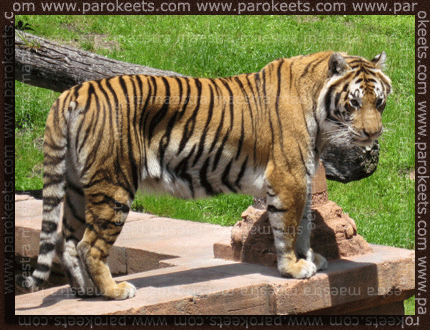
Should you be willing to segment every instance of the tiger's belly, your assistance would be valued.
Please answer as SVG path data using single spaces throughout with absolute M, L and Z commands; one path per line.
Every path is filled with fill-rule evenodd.
M 265 166 L 255 166 L 248 155 L 243 155 L 236 157 L 232 157 L 232 153 L 225 151 L 219 157 L 215 152 L 210 154 L 205 154 L 196 161 L 195 154 L 191 153 L 177 156 L 173 153 L 166 152 L 162 160 L 160 157 L 147 157 L 142 173 L 139 188 L 143 193 L 168 194 L 181 198 L 188 199 L 196 199 L 210 197 L 218 194 L 237 193 L 251 195 L 257 197 L 264 197 L 266 192 L 265 179 Z

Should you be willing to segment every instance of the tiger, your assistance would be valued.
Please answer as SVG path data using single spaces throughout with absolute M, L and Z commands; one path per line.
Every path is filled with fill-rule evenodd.
M 193 199 L 225 193 L 239 193 L 266 198 L 269 218 L 274 238 L 279 272 L 283 276 L 298 279 L 308 278 L 327 267 L 327 260 L 310 248 L 311 218 L 310 214 L 311 182 L 319 163 L 319 154 L 333 141 L 348 146 L 368 146 L 381 136 L 383 128 L 381 117 L 391 90 L 391 81 L 383 71 L 387 56 L 384 51 L 371 60 L 338 52 L 326 51 L 318 53 L 278 59 L 268 64 L 256 73 L 242 74 L 226 78 L 201 78 L 136 75 L 123 75 L 85 82 L 62 93 L 49 111 L 44 138 L 43 217 L 37 266 L 31 276 L 19 278 L 17 285 L 29 292 L 37 290 L 48 280 L 54 256 L 58 255 L 72 291 L 79 297 L 100 295 L 108 299 L 126 299 L 135 296 L 136 287 L 126 281 L 118 283 L 113 279 L 107 263 L 109 252 L 122 229 L 137 191 L 170 194 L 180 198 Z M 61 231 L 58 230 L 62 206 L 63 212 Z

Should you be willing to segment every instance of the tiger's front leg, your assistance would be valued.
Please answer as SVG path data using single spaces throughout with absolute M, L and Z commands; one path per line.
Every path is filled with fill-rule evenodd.
M 321 268 L 321 262 L 318 260 L 320 256 L 316 256 L 309 247 L 302 246 L 300 250 L 305 253 L 304 258 L 298 258 L 296 251 L 299 235 L 303 234 L 310 235 L 310 229 L 305 232 L 300 226 L 307 202 L 307 181 L 305 176 L 302 177 L 289 171 L 272 170 L 266 175 L 267 197 L 267 207 L 269 218 L 274 236 L 275 244 L 277 255 L 278 269 L 283 276 L 297 278 L 308 278 L 315 274 L 318 268 Z M 309 239 L 302 236 L 300 241 L 308 244 Z M 318 261 L 319 266 L 314 263 Z
M 305 207 L 301 221 L 298 228 L 298 235 L 296 243 L 296 252 L 298 256 L 304 258 L 309 261 L 312 261 L 317 266 L 317 271 L 326 269 L 328 265 L 327 260 L 323 256 L 319 254 L 314 252 L 310 246 L 310 236 L 313 224 L 312 223 L 311 202 L 312 198 L 311 191 L 311 184 L 309 179 L 308 182 L 308 189 L 306 202 Z

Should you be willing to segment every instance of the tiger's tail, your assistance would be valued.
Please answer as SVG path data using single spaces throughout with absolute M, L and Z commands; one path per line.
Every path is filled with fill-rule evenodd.
M 55 257 L 58 244 L 61 240 L 61 235 L 57 231 L 60 221 L 61 210 L 63 197 L 65 196 L 66 182 L 66 177 L 67 131 L 67 118 L 71 108 L 76 107 L 76 102 L 68 100 L 67 94 L 65 92 L 53 105 L 48 116 L 44 139 L 44 164 L 43 209 L 42 226 L 40 235 L 39 252 L 36 268 L 32 274 L 28 277 L 18 276 L 16 282 L 18 290 L 22 292 L 33 292 L 38 290 L 49 278 L 54 257 Z

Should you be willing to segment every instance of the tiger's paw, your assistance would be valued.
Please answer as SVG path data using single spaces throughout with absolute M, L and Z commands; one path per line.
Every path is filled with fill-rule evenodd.
M 305 259 L 310 262 L 313 262 L 316 266 L 317 271 L 327 269 L 328 265 L 328 263 L 325 257 L 324 258 L 321 254 L 313 252 L 314 251 L 310 248 L 305 255 Z
M 125 281 L 115 285 L 115 287 L 107 289 L 103 294 L 107 299 L 123 300 L 126 299 L 134 297 L 136 292 L 136 287 L 133 285 Z
M 318 253 L 314 253 L 313 261 L 315 264 L 317 268 L 317 272 L 319 270 L 323 270 L 327 269 L 328 265 L 328 263 L 325 257 L 324 257 Z
M 303 259 L 299 259 L 295 262 L 287 262 L 285 261 L 280 264 L 278 260 L 278 268 L 282 275 L 286 277 L 292 277 L 297 279 L 308 278 L 315 274 L 317 270 L 317 266 L 313 262 Z

